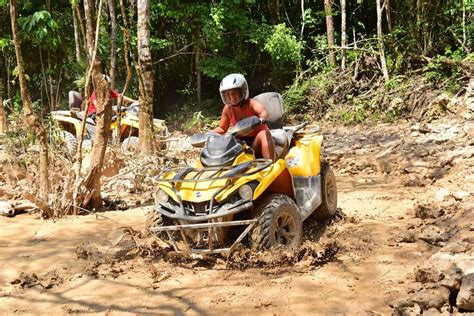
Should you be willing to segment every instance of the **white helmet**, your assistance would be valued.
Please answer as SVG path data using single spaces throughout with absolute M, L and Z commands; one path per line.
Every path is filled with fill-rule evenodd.
M 247 82 L 245 78 L 242 74 L 230 74 L 223 78 L 220 84 L 219 90 L 222 100 L 225 104 L 229 104 L 233 106 L 239 105 L 244 100 L 248 99 L 249 95 L 249 91 Z M 231 102 L 226 96 L 224 92 L 234 89 L 240 89 L 240 99 L 236 102 Z

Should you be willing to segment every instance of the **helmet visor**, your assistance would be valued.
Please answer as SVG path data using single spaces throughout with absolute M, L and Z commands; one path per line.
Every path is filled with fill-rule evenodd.
M 243 97 L 240 88 L 234 88 L 236 89 L 232 89 L 226 90 L 221 92 L 222 97 L 225 104 L 233 105 L 233 106 L 238 104 L 242 101 Z

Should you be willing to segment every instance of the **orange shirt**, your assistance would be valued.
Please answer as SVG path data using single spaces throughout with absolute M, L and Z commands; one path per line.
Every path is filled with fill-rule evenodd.
M 267 125 L 266 124 L 262 124 L 251 132 L 248 134 L 244 136 L 247 137 L 255 137 L 260 131 L 269 129 Z M 248 99 L 244 105 L 242 107 L 246 116 L 241 119 L 257 115 L 256 114 L 250 109 Z M 234 110 L 234 107 L 230 106 L 230 116 L 229 121 L 230 119 L 230 124 L 232 127 L 236 125 L 237 122 L 236 117 Z

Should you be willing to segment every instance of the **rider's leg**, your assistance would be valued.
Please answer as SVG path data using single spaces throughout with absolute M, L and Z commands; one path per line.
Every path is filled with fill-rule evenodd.
M 269 130 L 261 130 L 256 136 L 252 144 L 252 148 L 255 150 L 256 154 L 265 158 L 274 160 L 275 158 L 275 151 L 273 139 L 271 135 Z

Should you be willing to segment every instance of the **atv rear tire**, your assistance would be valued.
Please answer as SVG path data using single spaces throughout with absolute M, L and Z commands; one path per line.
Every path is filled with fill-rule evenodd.
M 77 151 L 78 145 L 77 138 L 71 133 L 67 131 L 62 130 L 59 134 L 61 139 L 65 143 L 67 151 L 70 155 L 74 155 Z
M 322 159 L 321 164 L 321 187 L 322 203 L 319 207 L 314 213 L 315 219 L 318 220 L 325 220 L 334 217 L 337 211 L 337 188 L 336 179 L 334 173 L 330 167 L 328 162 Z
M 261 206 L 257 210 L 257 222 L 251 232 L 250 237 L 250 241 L 252 248 L 259 250 L 268 249 L 275 246 L 280 246 L 291 249 L 298 247 L 300 245 L 302 236 L 302 224 L 299 209 L 295 202 L 288 196 L 281 194 L 272 194 L 262 202 Z
M 130 150 L 130 151 L 134 150 L 138 147 L 139 143 L 139 137 L 135 136 L 132 136 L 125 138 L 121 145 L 121 149 L 126 150 Z

